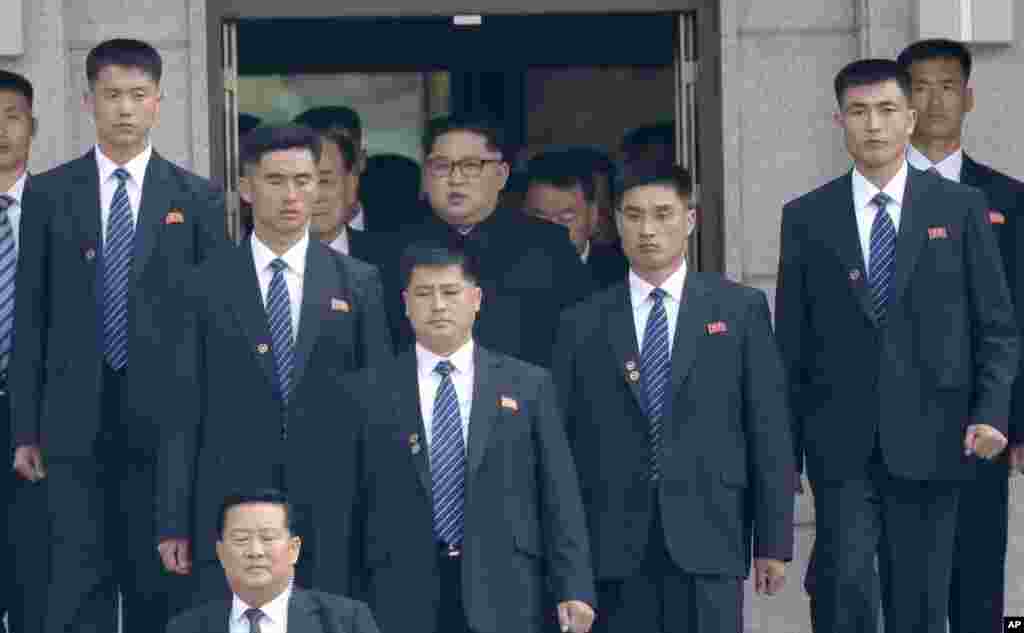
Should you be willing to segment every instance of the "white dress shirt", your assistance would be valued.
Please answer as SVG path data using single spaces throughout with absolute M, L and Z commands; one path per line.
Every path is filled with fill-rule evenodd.
M 433 407 L 438 388 L 441 383 L 441 376 L 434 370 L 439 362 L 446 360 L 450 361 L 454 368 L 450 376 L 457 395 L 463 435 L 464 446 L 468 446 L 468 438 L 474 380 L 474 343 L 472 339 L 446 358 L 433 353 L 417 342 L 415 346 L 421 413 L 424 424 L 426 444 L 429 450 L 432 435 Z
M 852 185 L 854 206 L 863 258 L 865 265 L 865 272 L 870 274 L 870 244 L 871 228 L 878 210 L 871 200 L 881 191 L 884 191 L 892 200 L 887 204 L 886 210 L 892 220 L 897 236 L 899 232 L 902 208 L 908 173 L 907 163 L 905 160 L 900 169 L 890 182 L 885 185 L 884 189 L 880 190 L 854 168 L 852 175 Z
M 101 227 L 101 238 L 105 243 L 111 204 L 119 183 L 118 179 L 113 174 L 120 167 L 126 170 L 130 176 L 125 182 L 133 224 L 137 226 L 145 174 L 152 154 L 152 146 L 148 145 L 141 153 L 122 166 L 117 164 L 103 153 L 98 144 L 95 148 L 95 155 L 99 174 L 100 192 Z
M 9 196 L 15 201 L 7 208 L 7 216 L 12 228 L 15 251 L 16 256 L 18 251 L 20 237 L 19 235 L 20 219 L 22 210 L 21 203 L 28 172 L 24 172 L 10 189 L 5 192 L 7 196 Z
M 303 278 L 309 241 L 308 230 L 299 241 L 280 257 L 286 264 L 283 274 L 288 291 L 291 310 L 293 342 L 298 338 L 303 288 Z M 251 238 L 253 257 L 264 307 L 266 310 L 270 284 L 274 274 L 270 263 L 279 257 L 252 232 Z
M 960 182 L 963 162 L 963 152 L 961 148 L 950 154 L 937 163 L 933 163 L 930 159 L 912 145 L 908 143 L 907 155 L 907 159 L 910 164 L 917 169 L 925 171 L 933 167 L 945 178 L 956 182 Z
M 357 201 L 353 208 L 353 216 L 348 223 L 348 227 L 354 230 L 361 231 L 365 230 L 365 217 L 364 210 L 360 202 Z
M 584 251 L 579 255 L 582 263 L 586 264 L 591 250 L 591 242 L 589 239 L 585 244 Z
M 346 255 L 350 255 L 350 248 L 348 234 L 348 227 L 342 224 L 340 233 L 330 244 L 330 248 L 339 253 Z
M 653 300 L 649 294 L 656 288 L 640 277 L 630 269 L 628 279 L 635 326 L 636 338 L 639 348 L 642 353 L 647 321 L 654 304 Z M 675 272 L 660 286 L 668 295 L 663 301 L 667 320 L 669 344 L 669 350 L 673 349 L 675 332 L 687 270 L 685 259 L 682 266 Z
M 290 582 L 286 590 L 260 608 L 264 615 L 258 621 L 261 633 L 287 633 L 288 610 L 289 602 L 293 589 Z M 229 633 L 250 633 L 250 621 L 244 614 L 251 607 L 235 594 L 233 597 L 229 623 Z

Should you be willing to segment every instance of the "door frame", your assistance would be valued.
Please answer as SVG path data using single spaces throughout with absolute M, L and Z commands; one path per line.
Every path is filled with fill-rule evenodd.
M 222 25 L 227 20 L 265 18 L 400 17 L 472 14 L 510 14 L 679 13 L 697 10 L 698 56 L 696 108 L 700 111 L 701 125 L 697 131 L 701 171 L 700 222 L 698 233 L 699 270 L 725 272 L 724 147 L 722 80 L 721 0 L 593 0 L 583 9 L 573 0 L 545 0 L 534 7 L 511 8 L 500 0 L 477 0 L 472 8 L 466 9 L 465 0 L 435 0 L 425 7 L 420 0 L 360 0 L 326 4 L 321 0 L 289 0 L 288 4 L 276 0 L 206 0 L 206 36 L 208 76 L 210 174 L 215 181 L 225 183 L 224 87 Z

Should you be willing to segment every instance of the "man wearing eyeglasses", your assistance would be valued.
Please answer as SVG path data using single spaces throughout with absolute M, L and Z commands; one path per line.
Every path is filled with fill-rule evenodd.
M 481 346 L 549 368 L 559 312 L 586 295 L 589 285 L 587 274 L 568 238 L 566 228 L 525 216 L 519 209 L 498 208 L 498 196 L 506 184 L 510 171 L 499 130 L 487 122 L 468 118 L 449 118 L 432 124 L 424 138 L 425 155 L 423 185 L 431 214 L 424 222 L 406 228 L 397 237 L 390 271 L 385 271 L 392 325 L 399 348 L 410 347 L 413 337 L 401 305 L 397 254 L 412 242 L 427 242 L 463 250 L 478 261 L 481 288 L 486 298 L 477 320 L 476 334 Z

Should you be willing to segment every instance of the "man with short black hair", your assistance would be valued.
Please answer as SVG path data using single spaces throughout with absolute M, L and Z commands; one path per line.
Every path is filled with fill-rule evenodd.
M 7 464 L 14 462 L 11 445 L 10 402 L 7 379 L 13 336 L 14 288 L 22 210 L 21 202 L 30 186 L 27 165 L 37 124 L 33 112 L 33 85 L 21 74 L 0 70 L 0 441 Z M 0 473 L 0 506 L 4 511 L 4 518 L 0 523 L 0 631 L 4 631 L 3 619 L 6 613 L 10 632 L 20 633 L 41 616 L 39 597 L 25 590 L 26 585 L 35 585 L 27 579 L 38 573 L 40 549 L 47 544 L 32 527 L 41 520 L 40 508 L 41 496 L 14 473 L 5 470 Z
M 612 633 L 641 630 L 646 633 L 733 633 L 742 630 L 742 582 L 753 562 L 757 592 L 771 596 L 783 588 L 786 562 L 792 558 L 792 459 L 781 365 L 773 340 L 767 301 L 762 292 L 736 285 L 718 276 L 686 270 L 686 250 L 696 215 L 689 205 L 691 185 L 687 171 L 664 164 L 633 174 L 626 180 L 617 205 L 616 221 L 630 268 L 619 283 L 588 298 L 562 315 L 553 373 L 566 416 L 569 441 L 578 470 L 590 532 L 601 615 L 594 630 Z
M 150 136 L 160 112 L 162 63 L 159 53 L 146 42 L 117 38 L 97 45 L 86 57 L 88 88 L 83 100 L 95 123 L 97 143 L 86 155 L 33 178 L 33 185 L 24 198 L 15 311 L 16 348 L 9 369 L 16 471 L 23 480 L 36 482 L 46 496 L 48 520 L 31 528 L 50 540 L 47 580 L 26 590 L 46 598 L 44 632 L 113 631 L 117 625 L 117 595 L 122 595 L 123 629 L 128 633 L 149 633 L 164 626 L 182 582 L 164 573 L 152 537 L 152 514 L 122 510 L 154 507 L 154 461 L 160 430 L 155 421 L 164 403 L 176 397 L 165 389 L 167 359 L 173 355 L 179 314 L 184 310 L 183 281 L 208 256 L 227 242 L 224 194 L 203 179 L 167 161 L 152 148 Z
M 913 43 L 899 55 L 898 62 L 909 70 L 912 81 L 911 102 L 918 112 L 919 120 L 907 151 L 909 164 L 921 170 L 934 169 L 945 178 L 978 188 L 985 194 L 988 203 L 987 218 L 998 240 L 1009 287 L 1015 305 L 1019 305 L 1024 279 L 1018 268 L 1024 255 L 1024 184 L 973 159 L 962 148 L 964 119 L 974 108 L 975 94 L 970 82 L 972 59 L 966 45 L 949 40 L 931 39 Z M 950 633 L 958 633 L 1000 629 L 1004 612 L 1005 578 L 1009 512 L 1008 477 L 1024 469 L 1024 384 L 1019 372 L 1013 390 L 1006 457 L 994 461 L 972 459 L 974 473 L 964 481 L 959 503 L 949 609 Z M 1017 310 L 1018 331 L 1024 328 L 1024 310 Z
M 834 115 L 854 164 L 851 172 L 787 204 L 783 209 L 780 259 L 775 314 L 781 351 L 787 367 L 796 464 L 805 462 L 814 495 L 816 520 L 817 630 L 838 633 L 876 631 L 875 554 L 880 550 L 888 571 L 883 606 L 887 631 L 938 631 L 945 630 L 959 483 L 968 473 L 964 456 L 992 459 L 1005 449 L 1011 390 L 1019 359 L 1018 331 L 996 241 L 987 220 L 982 193 L 907 165 L 906 150 L 918 117 L 911 103 L 911 76 L 896 61 L 870 59 L 849 63 L 834 78 L 838 112 Z
M 528 214 L 566 227 L 578 254 L 590 274 L 594 289 L 600 289 L 621 281 L 627 270 L 628 263 L 617 239 L 614 245 L 602 244 L 595 241 L 599 218 L 596 180 L 598 177 L 593 170 L 593 164 L 578 151 L 568 150 L 544 152 L 527 163 L 525 206 Z
M 348 136 L 336 131 L 320 132 L 322 149 L 318 167 L 318 194 L 312 209 L 310 230 L 317 238 L 338 252 L 372 264 L 379 261 L 386 249 L 378 234 L 359 230 L 351 230 L 349 223 L 358 204 L 357 200 L 359 176 L 356 171 L 358 157 L 357 146 Z
M 587 633 L 594 619 L 593 583 L 580 492 L 549 372 L 488 349 L 475 340 L 472 327 L 482 304 L 490 300 L 479 285 L 473 260 L 460 252 L 430 244 L 413 244 L 404 251 L 399 267 L 406 313 L 415 334 L 415 347 L 386 364 L 354 377 L 342 388 L 343 408 L 362 423 L 360 524 L 363 584 L 383 630 L 431 633 L 541 633 L 556 616 L 563 632 Z M 345 439 L 328 434 L 323 441 L 334 445 Z M 395 596 L 401 596 L 402 608 L 394 608 Z
M 367 605 L 344 597 L 303 589 L 294 584 L 296 564 L 300 556 L 302 541 L 294 529 L 293 508 L 284 494 L 274 488 L 228 495 L 221 503 L 217 521 L 217 556 L 232 592 L 232 601 L 215 601 L 180 615 L 168 624 L 167 633 L 223 632 L 228 633 L 377 633 L 377 626 Z
M 399 347 L 411 347 L 414 337 L 404 316 L 400 298 L 402 288 L 397 265 L 402 248 L 410 244 L 424 241 L 465 251 L 478 262 L 480 286 L 488 300 L 483 304 L 476 326 L 477 341 L 493 350 L 548 368 L 550 362 L 559 312 L 587 294 L 590 286 L 586 272 L 563 228 L 526 216 L 521 210 L 498 207 L 499 196 L 509 177 L 510 167 L 504 150 L 501 131 L 488 120 L 469 117 L 454 117 L 432 121 L 424 137 L 423 180 L 431 215 L 419 224 L 407 227 L 397 235 L 385 278 L 390 298 L 389 311 Z
M 352 202 L 350 208 L 345 210 L 350 214 L 345 223 L 354 231 L 365 231 L 369 225 L 365 210 L 360 201 L 359 191 L 360 179 L 366 167 L 367 155 L 366 145 L 361 117 L 355 110 L 344 106 L 320 106 L 306 111 L 295 118 L 294 123 L 306 126 L 325 135 L 330 133 L 347 137 L 353 143 L 355 150 L 355 158 L 351 163 L 350 171 L 353 178 L 353 188 L 350 194 Z
M 303 126 L 259 127 L 248 134 L 241 147 L 240 194 L 253 208 L 254 231 L 248 240 L 208 261 L 191 280 L 193 305 L 182 317 L 184 334 L 171 357 L 175 376 L 167 386 L 176 396 L 160 413 L 166 434 L 161 445 L 157 528 L 165 566 L 178 573 L 195 573 L 198 601 L 222 597 L 224 588 L 207 535 L 214 531 L 219 503 L 228 491 L 250 483 L 287 490 L 306 519 L 301 527 L 309 555 L 299 567 L 299 581 L 348 594 L 351 509 L 355 485 L 354 445 L 358 430 L 347 416 L 338 417 L 335 395 L 342 374 L 382 362 L 392 355 L 378 276 L 375 268 L 336 252 L 309 237 L 309 215 L 317 191 L 317 164 L 321 148 L 319 134 Z M 344 440 L 327 446 L 319 437 L 324 426 L 334 426 Z

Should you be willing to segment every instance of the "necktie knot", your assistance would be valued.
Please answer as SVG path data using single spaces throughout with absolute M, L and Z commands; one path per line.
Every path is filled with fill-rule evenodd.
M 270 262 L 270 266 L 272 270 L 275 274 L 279 272 L 283 272 L 287 268 L 287 264 L 281 258 L 276 258 Z
M 0 196 L 0 213 L 5 212 L 12 206 L 15 202 L 14 198 L 5 194 Z
M 454 368 L 453 364 L 449 360 L 445 360 L 437 363 L 434 371 L 443 377 L 447 377 L 453 372 Z
M 656 304 L 662 303 L 668 295 L 666 291 L 661 288 L 654 288 L 650 294 L 652 301 Z
M 264 614 L 260 609 L 254 608 L 250 608 L 245 611 L 243 615 L 249 621 L 250 629 L 250 633 L 259 633 L 260 631 L 259 621 Z
M 880 210 L 884 210 L 889 203 L 893 202 L 893 198 L 884 192 L 880 192 L 875 195 L 872 201 L 876 206 Z
M 118 168 L 113 172 L 113 176 L 118 179 L 119 183 L 123 184 L 130 178 L 130 174 L 126 170 L 122 168 Z

